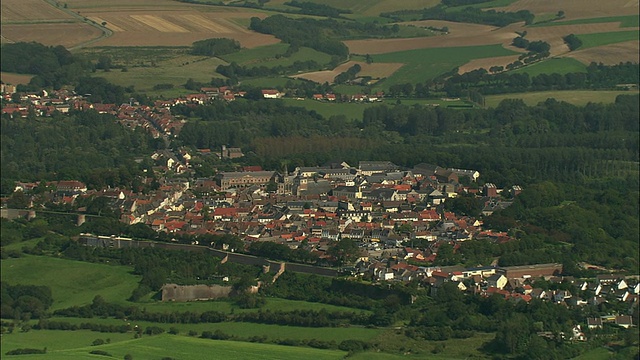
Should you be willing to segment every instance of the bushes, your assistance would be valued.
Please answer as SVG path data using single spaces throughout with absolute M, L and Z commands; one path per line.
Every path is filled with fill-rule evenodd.
M 236 52 L 240 50 L 241 46 L 239 42 L 235 40 L 226 38 L 213 38 L 209 39 L 197 41 L 192 44 L 191 54 L 195 55 L 214 56 L 219 56 L 228 54 Z
M 577 49 L 581 46 L 582 46 L 582 42 L 578 37 L 573 34 L 566 35 L 568 36 L 563 37 L 564 42 L 566 43 L 569 48 L 570 51 L 573 51 Z
M 38 354 L 46 354 L 47 349 L 46 348 L 42 349 L 26 348 L 18 348 L 20 349 L 15 349 L 7 352 L 6 355 L 19 355 Z

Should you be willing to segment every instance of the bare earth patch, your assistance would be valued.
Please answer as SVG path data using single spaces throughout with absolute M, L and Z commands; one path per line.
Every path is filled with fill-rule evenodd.
M 31 79 L 33 75 L 18 74 L 12 73 L 0 72 L 0 80 L 6 84 L 16 85 L 21 84 L 28 84 Z
M 405 64 L 398 63 L 376 63 L 368 64 L 364 62 L 349 61 L 349 62 L 340 65 L 332 70 L 319 71 L 306 73 L 292 76 L 294 78 L 300 78 L 320 83 L 332 83 L 335 77 L 339 74 L 347 70 L 354 65 L 358 63 L 361 67 L 361 70 L 358 74 L 358 76 L 370 76 L 373 78 L 383 78 L 388 77 Z
M 622 15 L 637 15 L 639 8 L 639 0 L 609 0 L 605 1 L 599 0 L 520 0 L 506 7 L 496 8 L 496 10 L 503 11 L 511 11 L 528 10 L 535 14 L 550 13 L 554 14 L 561 10 L 565 12 L 565 18 L 570 19 L 613 16 Z
M 640 46 L 640 42 L 636 41 L 630 41 L 626 42 L 614 44 L 581 50 L 578 50 L 567 55 L 586 64 L 593 62 L 601 62 L 607 65 L 619 64 L 621 62 L 629 62 L 640 63 L 640 57 L 639 52 Z

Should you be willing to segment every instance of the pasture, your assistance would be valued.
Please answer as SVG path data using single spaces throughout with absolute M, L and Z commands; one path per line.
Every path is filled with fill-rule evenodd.
M 160 323 L 144 321 L 136 321 L 132 320 L 130 325 L 144 328 L 152 326 L 157 326 L 168 332 L 171 327 L 178 330 L 180 335 L 186 335 L 192 330 L 200 334 L 204 331 L 214 332 L 218 330 L 240 340 L 252 337 L 265 337 L 271 341 L 284 340 L 284 339 L 334 341 L 338 343 L 346 339 L 369 341 L 382 334 L 386 330 L 380 329 L 369 329 L 361 327 L 338 328 L 324 327 L 305 327 L 239 322 L 203 323 L 196 324 L 166 323 Z M 122 325 L 126 323 L 121 319 L 105 319 L 95 318 L 91 319 L 54 317 L 50 320 L 79 324 L 88 322 L 107 325 Z
M 124 303 L 138 284 L 140 277 L 130 274 L 132 268 L 91 263 L 41 256 L 25 256 L 20 258 L 3 259 L 0 263 L 1 269 L 1 280 L 10 284 L 45 285 L 51 288 L 54 301 L 51 310 L 65 308 L 75 305 L 89 304 L 96 295 L 101 295 L 106 301 L 120 303 Z
M 496 107 L 503 99 L 522 99 L 527 105 L 532 106 L 544 101 L 549 98 L 553 98 L 559 101 L 567 102 L 579 106 L 583 106 L 590 102 L 597 103 L 613 103 L 618 95 L 625 95 L 638 94 L 638 91 L 600 91 L 578 90 L 572 90 L 570 91 L 549 91 L 513 94 L 489 95 L 485 97 L 487 107 Z
M 424 81 L 445 73 L 468 62 L 473 59 L 512 55 L 517 54 L 512 51 L 506 49 L 499 45 L 486 45 L 482 46 L 450 47 L 444 48 L 424 49 L 410 50 L 384 54 L 374 55 L 373 58 L 374 63 L 396 63 L 401 62 L 406 64 L 385 80 L 380 86 L 387 89 L 390 85 L 408 83 L 415 83 L 419 81 Z
M 344 115 L 348 121 L 361 121 L 365 109 L 383 104 L 390 106 L 397 104 L 398 99 L 386 99 L 382 102 L 368 103 L 333 103 L 325 102 L 309 99 L 302 100 L 288 99 L 283 99 L 284 103 L 290 106 L 298 106 L 315 111 L 324 117 L 329 118 L 333 116 L 337 116 Z M 446 101 L 439 99 L 400 99 L 402 105 L 417 105 L 430 106 L 467 105 L 468 103 L 462 100 L 450 101 Z
M 640 38 L 638 30 L 631 31 L 626 31 L 608 32 L 600 33 L 582 34 L 577 37 L 583 42 L 582 46 L 578 49 L 585 49 L 607 45 L 612 44 L 636 40 L 637 42 Z
M 573 58 L 566 57 L 564 58 L 552 58 L 531 64 L 509 72 L 512 73 L 527 73 L 532 77 L 541 74 L 549 74 L 554 73 L 563 74 L 577 72 L 586 72 L 586 65 Z
M 93 75 L 103 77 L 115 84 L 123 86 L 128 86 L 133 85 L 136 91 L 141 91 L 151 95 L 170 95 L 168 90 L 153 90 L 154 85 L 161 84 L 171 84 L 175 87 L 169 90 L 174 91 L 178 91 L 182 94 L 191 93 L 195 91 L 184 89 L 183 86 L 190 77 L 198 82 L 208 84 L 213 77 L 222 77 L 214 71 L 218 65 L 224 64 L 223 61 L 217 58 L 204 58 L 200 56 L 183 55 L 169 60 L 159 62 L 154 66 L 150 66 L 128 67 L 127 73 L 117 69 L 107 72 L 98 72 Z
M 129 353 L 135 359 L 157 359 L 169 356 L 179 359 L 202 360 L 208 360 L 213 358 L 234 360 L 235 359 L 307 359 L 311 358 L 319 360 L 342 359 L 347 352 L 336 350 L 322 350 L 310 348 L 241 342 L 204 339 L 164 334 L 155 336 L 143 336 L 137 339 L 133 339 L 131 334 L 124 334 L 129 340 L 116 338 L 115 334 L 105 334 L 92 332 L 86 335 L 81 335 L 83 339 L 112 338 L 110 344 L 95 346 L 86 345 L 80 346 L 71 344 L 65 349 L 59 349 L 49 348 L 46 355 L 24 355 L 19 358 L 28 359 L 93 359 L 105 357 L 88 354 L 94 350 L 102 350 L 120 359 Z M 18 344 L 11 342 L 14 335 L 25 339 L 34 338 L 34 343 L 19 339 L 23 343 L 30 343 L 29 347 L 44 347 L 37 342 L 37 334 L 41 332 L 53 342 L 57 339 L 66 342 L 65 338 L 69 337 L 70 333 L 66 331 L 32 331 L 23 334 L 11 334 L 3 336 L 2 342 L 3 353 L 12 348 L 19 348 Z M 76 331 L 71 334 L 81 333 Z

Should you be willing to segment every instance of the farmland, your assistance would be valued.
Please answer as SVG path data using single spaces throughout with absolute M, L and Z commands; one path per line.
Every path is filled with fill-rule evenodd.
M 613 103 L 618 95 L 629 94 L 638 94 L 638 91 L 587 91 L 589 90 L 577 91 L 552 91 L 536 92 L 513 94 L 491 95 L 485 97 L 487 107 L 496 107 L 503 99 L 522 99 L 528 105 L 532 106 L 544 101 L 549 98 L 554 98 L 559 101 L 564 101 L 575 105 L 582 106 L 590 102 L 599 103 L 597 102 L 608 103 Z
M 327 118 L 334 116 L 344 115 L 348 121 L 360 121 L 360 120 L 365 109 L 381 104 L 379 103 L 330 103 L 307 99 L 302 101 L 293 99 L 284 99 L 286 104 L 292 106 L 300 106 L 309 110 L 313 110 Z M 429 100 L 409 99 L 404 99 L 400 102 L 406 105 L 412 105 L 416 104 L 423 105 L 439 106 L 458 105 L 462 105 L 467 104 L 463 101 L 446 101 L 438 99 Z M 393 99 L 386 99 L 383 103 L 388 105 L 392 105 L 396 104 L 397 100 Z
M 537 15 L 542 14 L 555 14 L 560 10 L 564 11 L 566 20 L 614 16 L 634 15 L 638 13 L 638 0 L 613 0 L 605 2 L 594 0 L 564 0 L 560 7 L 557 0 L 519 0 L 507 6 L 495 8 L 498 11 L 511 11 L 528 10 Z
M 16 85 L 19 84 L 25 84 L 29 83 L 29 82 L 32 77 L 31 75 L 27 75 L 10 73 L 3 72 L 1 73 L 0 74 L 0 78 L 4 83 Z
M 137 339 L 131 339 L 132 335 L 128 334 L 130 340 L 120 340 L 116 335 L 111 343 L 99 346 L 76 346 L 65 349 L 49 351 L 46 356 L 37 356 L 38 359 L 95 359 L 97 355 L 90 355 L 89 352 L 93 350 L 100 350 L 105 351 L 119 358 L 123 358 L 125 354 L 130 354 L 135 359 L 156 359 L 169 355 L 184 359 L 200 360 L 210 359 L 213 353 L 216 358 L 227 359 L 305 359 L 312 358 L 320 360 L 327 359 L 340 359 L 347 353 L 336 350 L 323 350 L 308 348 L 228 341 L 218 341 L 181 336 L 163 335 L 144 337 Z M 20 346 L 11 342 L 14 335 L 23 343 L 29 343 L 29 338 L 38 333 L 34 331 L 25 334 L 12 334 L 8 336 L 3 336 L 3 351 Z M 68 337 L 68 333 L 59 331 L 46 331 L 43 336 L 53 343 L 59 338 Z M 90 334 L 82 334 L 80 340 L 110 337 L 112 334 L 94 333 Z M 27 359 L 37 357 L 21 356 Z
M 552 26 L 567 25 L 582 24 L 605 23 L 620 23 L 619 28 L 636 27 L 640 26 L 640 18 L 635 15 L 628 15 L 624 16 L 600 17 L 590 18 L 586 18 L 563 21 L 558 21 L 535 25 L 533 26 Z
M 122 303 L 130 296 L 132 291 L 136 288 L 139 277 L 130 274 L 131 269 L 123 266 L 114 266 L 59 259 L 48 257 L 25 257 L 16 259 L 6 259 L 1 261 L 1 278 L 3 282 L 15 283 L 19 279 L 20 284 L 39 285 L 51 286 L 54 300 L 52 309 L 59 309 L 71 306 L 90 303 L 94 296 L 99 294 L 109 301 Z
M 586 65 L 573 58 L 565 57 L 567 58 L 553 58 L 529 65 L 513 71 L 513 73 L 526 73 L 532 77 L 544 73 L 548 74 L 553 73 L 563 74 L 575 72 L 586 72 Z
M 607 45 L 612 44 L 625 42 L 630 41 L 639 41 L 639 33 L 636 29 L 635 31 L 621 31 L 617 32 L 595 33 L 580 35 L 578 36 L 582 43 L 581 49 L 585 49 Z
M 406 65 L 402 67 L 391 76 L 384 82 L 383 86 L 387 87 L 391 85 L 419 81 L 423 81 L 440 75 L 473 59 L 498 56 L 507 56 L 515 53 L 498 45 L 486 45 L 484 46 L 450 47 L 446 48 L 410 50 L 383 54 L 373 56 L 374 63 L 384 63 L 388 62 L 393 63 L 404 62 Z
M 300 78 L 309 80 L 320 83 L 329 82 L 327 83 L 332 83 L 335 77 L 341 73 L 347 70 L 352 66 L 356 64 L 361 65 L 361 70 L 358 74 L 358 76 L 369 76 L 375 79 L 387 78 L 393 74 L 398 69 L 404 65 L 401 63 L 374 63 L 368 64 L 365 62 L 350 61 L 340 65 L 332 70 L 319 71 L 306 73 L 293 76 L 295 78 Z
M 596 59 L 604 64 L 613 65 L 629 61 L 635 63 L 640 63 L 640 57 L 638 51 L 640 47 L 638 41 L 633 40 L 630 41 L 613 44 L 580 50 L 570 53 L 572 54 L 567 55 L 586 64 L 588 64 Z

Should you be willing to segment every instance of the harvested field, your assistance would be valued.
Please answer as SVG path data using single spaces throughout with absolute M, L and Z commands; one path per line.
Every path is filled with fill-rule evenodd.
M 90 18 L 96 18 L 107 23 L 107 27 L 115 31 L 113 36 L 96 43 L 92 46 L 188 46 L 195 41 L 217 37 L 231 38 L 239 41 L 243 47 L 249 48 L 280 42 L 275 37 L 253 32 L 234 23 L 234 19 L 238 17 L 265 16 L 265 14 L 245 12 L 204 12 L 186 11 L 165 11 L 143 10 L 126 12 L 121 11 L 92 12 L 86 15 Z
M 66 47 L 71 47 L 78 44 L 101 36 L 102 32 L 96 28 L 84 23 L 65 23 L 49 24 L 48 23 L 35 25 L 2 25 L 2 32 L 3 36 L 12 41 L 17 42 L 23 41 L 27 42 L 34 41 L 47 45 L 62 45 Z
M 187 32 L 189 31 L 160 17 L 152 15 L 130 15 L 131 18 L 153 28 L 154 29 L 160 32 L 172 33 L 179 32 Z
M 620 43 L 608 45 L 576 51 L 569 54 L 568 56 L 577 60 L 585 64 L 589 64 L 592 62 L 601 62 L 607 65 L 611 65 L 629 61 L 631 62 L 640 63 L 640 57 L 639 53 L 640 45 L 640 41 L 629 41 Z
M 595 0 L 563 0 L 561 3 L 556 0 L 521 0 L 505 7 L 496 8 L 496 10 L 503 11 L 510 11 L 529 10 L 535 14 L 550 13 L 554 14 L 561 10 L 565 12 L 565 18 L 569 19 L 599 17 L 621 15 L 637 15 L 639 8 L 639 0 L 611 0 L 607 1 Z
M 16 85 L 21 84 L 28 84 L 31 79 L 34 76 L 30 75 L 18 74 L 12 73 L 0 72 L 0 80 L 6 84 Z
M 98 17 L 93 16 L 88 18 L 96 23 L 101 24 L 106 23 L 106 27 L 111 30 L 115 32 L 119 32 L 124 31 L 123 29 L 113 24 L 107 22 L 103 19 Z
M 3 25 L 15 22 L 36 21 L 41 22 L 45 20 L 73 20 L 75 19 L 63 11 L 52 6 L 41 0 L 2 0 L 0 6 L 0 18 Z
M 294 78 L 300 78 L 320 83 L 329 82 L 327 83 L 332 83 L 335 77 L 339 74 L 347 70 L 353 65 L 358 64 L 361 66 L 361 70 L 356 76 L 370 76 L 373 78 L 385 78 L 390 76 L 397 70 L 405 64 L 399 63 L 376 63 L 368 64 L 364 62 L 349 61 L 331 70 L 312 72 L 291 76 Z

